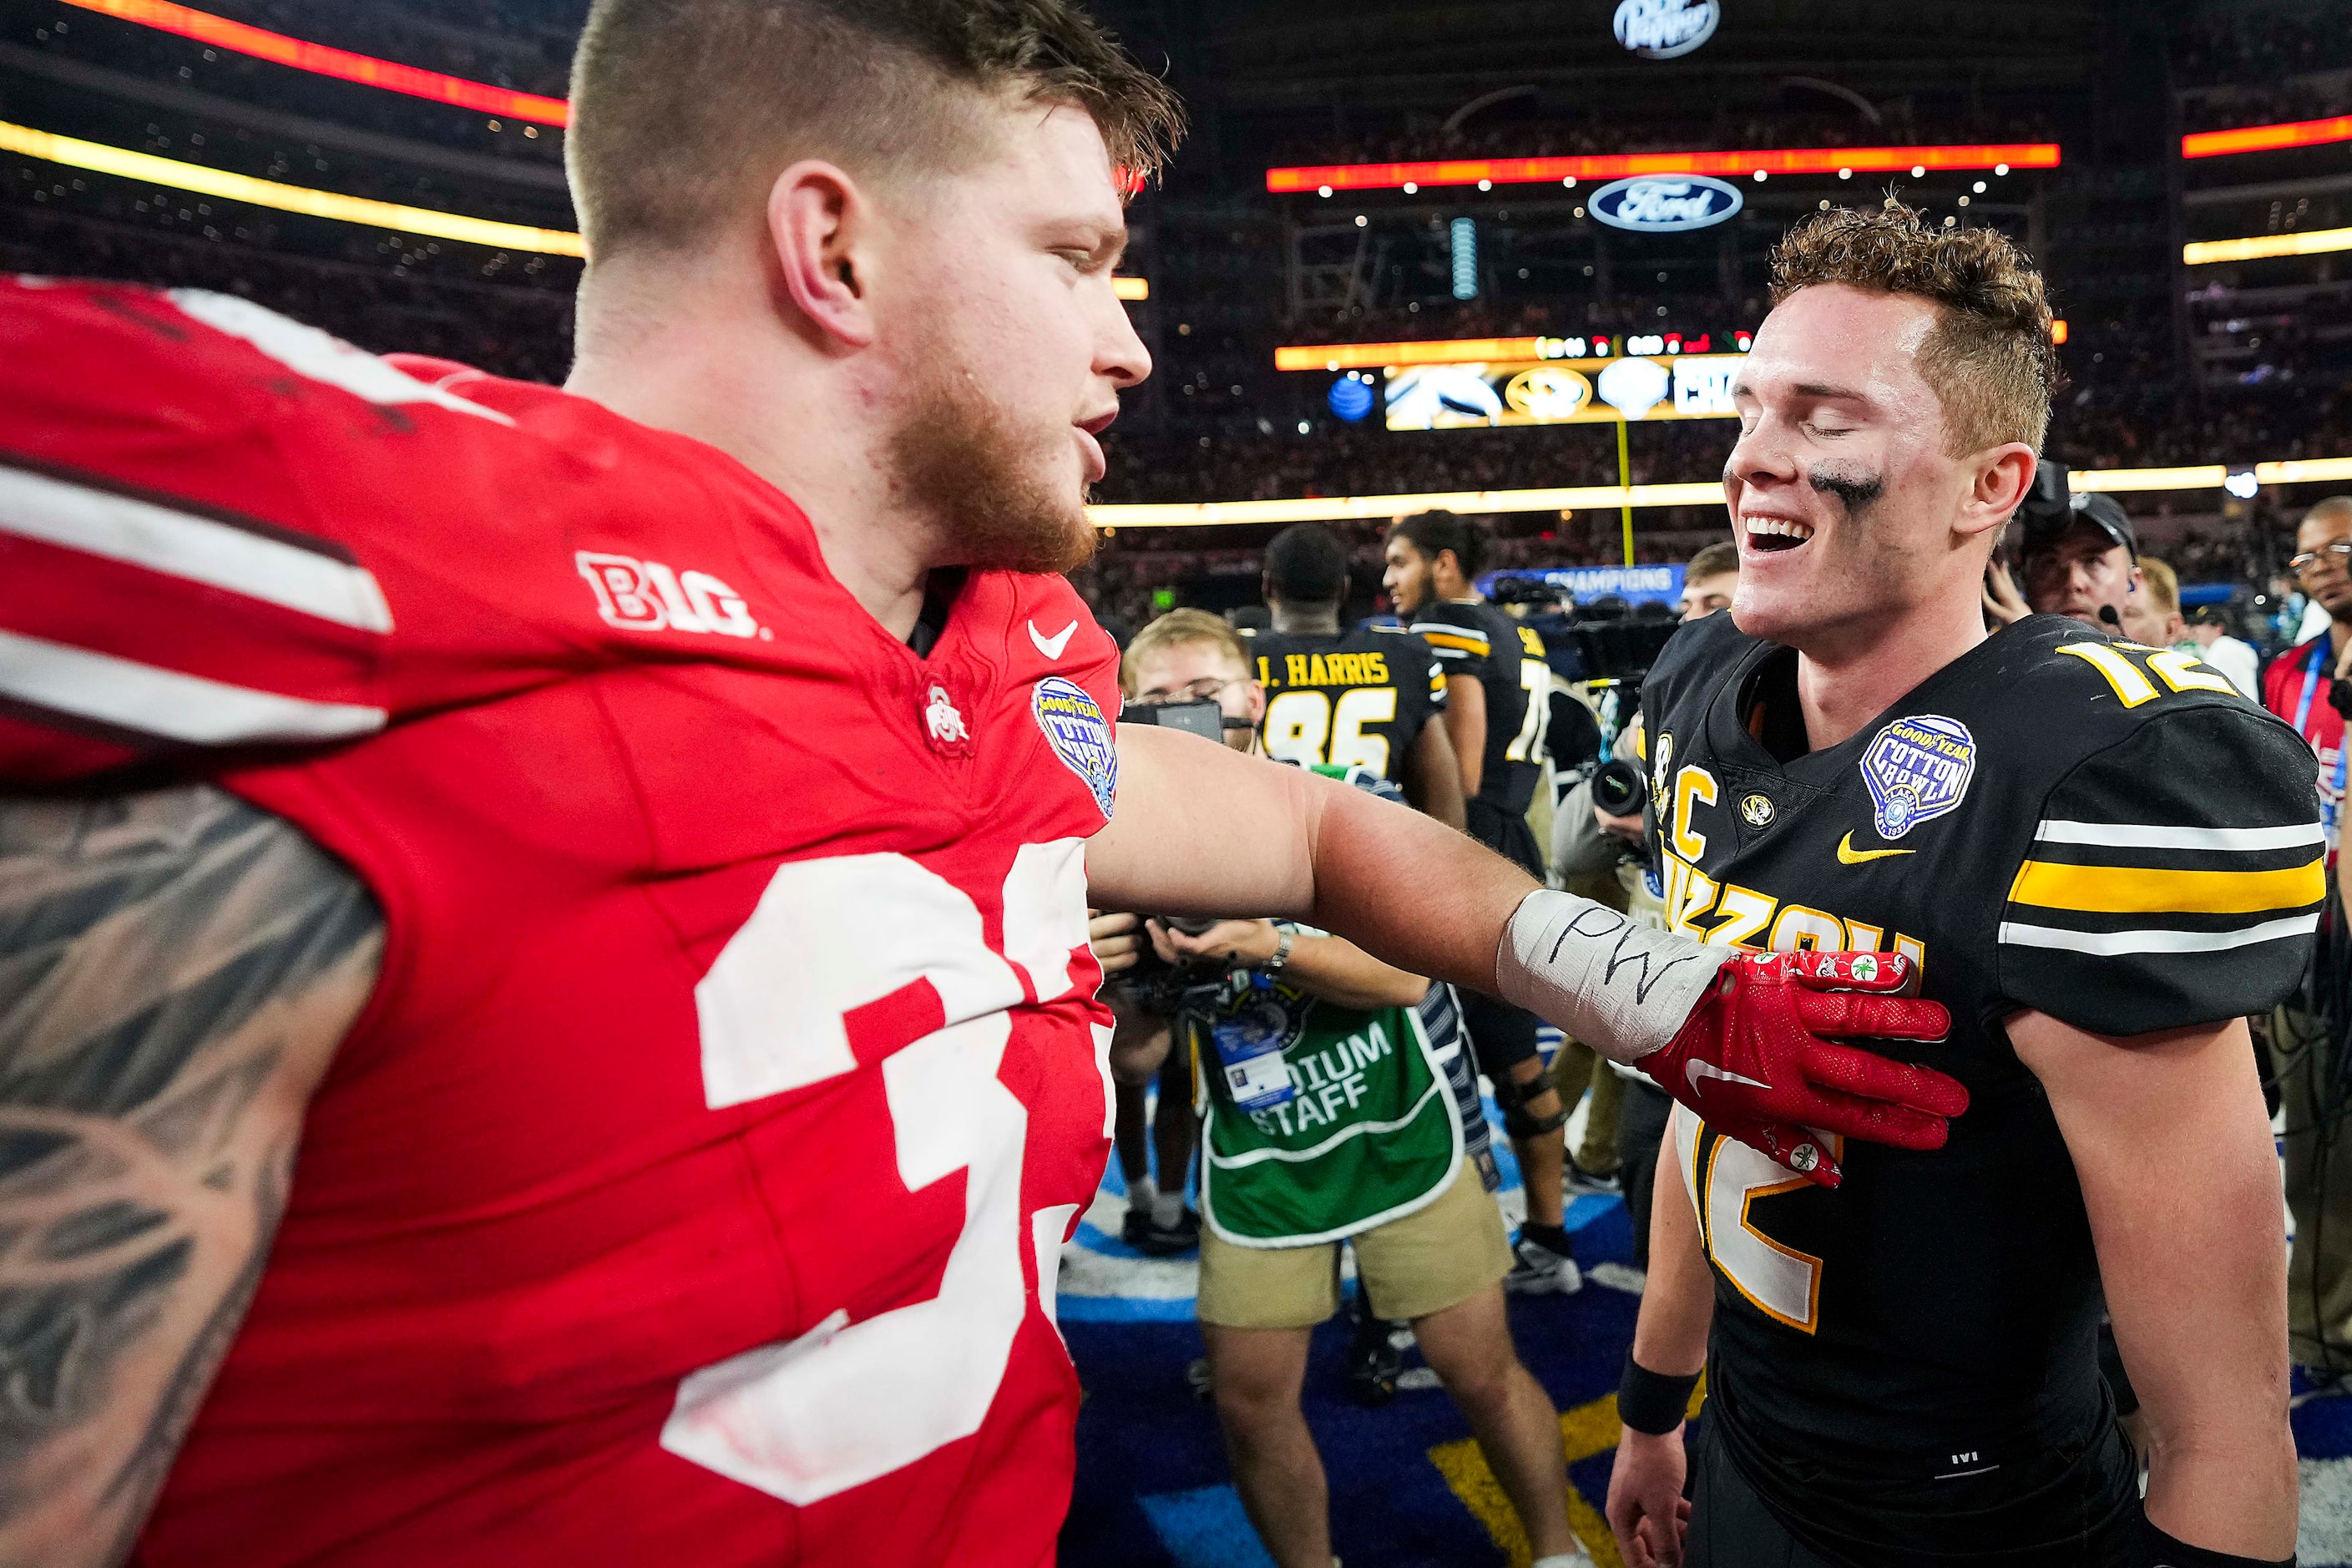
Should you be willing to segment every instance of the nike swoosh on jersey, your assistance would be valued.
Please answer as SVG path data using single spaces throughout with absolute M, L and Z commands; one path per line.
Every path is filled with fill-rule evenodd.
M 1769 1088 L 1769 1084 L 1715 1066 L 1697 1059 L 1691 1059 L 1686 1064 L 1686 1079 L 1694 1094 L 1698 1093 L 1702 1079 L 1715 1079 L 1728 1082 L 1761 1088 Z
M 1854 850 L 1851 845 L 1851 830 L 1841 840 L 1836 848 L 1837 859 L 1843 865 L 1857 865 L 1882 858 L 1913 854 L 1917 851 L 1907 849 Z
M 1028 624 L 1029 634 L 1037 649 L 1048 659 L 1059 659 L 1078 624 L 1075 619 L 1058 633 L 1049 637 L 1040 632 L 1032 619 Z

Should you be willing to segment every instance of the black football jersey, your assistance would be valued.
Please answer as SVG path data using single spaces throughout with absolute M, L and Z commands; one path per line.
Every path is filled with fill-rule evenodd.
M 1444 680 L 1427 645 L 1398 630 L 1360 626 L 1339 635 L 1255 632 L 1246 639 L 1254 668 L 1268 697 L 1259 738 L 1266 754 L 1305 766 L 1363 764 L 1402 786 L 1407 755 L 1422 730 L 1444 701 Z
M 1467 675 L 1476 677 L 1484 687 L 1486 727 L 1481 787 L 1475 798 L 1504 818 L 1521 816 L 1528 811 L 1541 774 L 1549 710 L 1550 673 L 1540 636 L 1490 603 L 1434 601 L 1415 612 L 1409 629 L 1428 643 L 1446 676 Z
M 1806 752 L 1791 650 L 1745 636 L 1722 614 L 1690 624 L 1672 639 L 1643 686 L 1654 825 L 1669 924 L 1703 941 L 1778 950 L 1843 948 L 1908 952 L 1954 1022 L 1947 1042 L 1888 1049 L 1958 1078 L 1971 1100 L 1938 1152 L 1845 1143 L 1842 1187 L 1812 1187 L 1677 1108 L 1671 1135 L 1716 1279 L 1709 1406 L 1740 1469 L 1790 1529 L 1822 1555 L 1864 1568 L 1957 1560 L 2073 1566 L 2102 1560 L 2134 1509 L 2135 1484 L 2095 1366 L 2100 1279 L 2081 1190 L 2045 1095 L 2010 1046 L 2003 1021 L 2031 1008 L 2091 1032 L 2128 1036 L 2253 1014 L 2284 998 L 2304 973 L 2325 893 L 2324 846 L 2307 746 L 2190 655 L 2111 640 L 2071 619 L 2035 616 L 2000 632 L 1941 669 L 1842 744 Z

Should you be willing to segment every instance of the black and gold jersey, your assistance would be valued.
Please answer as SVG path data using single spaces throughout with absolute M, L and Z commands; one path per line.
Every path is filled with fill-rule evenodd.
M 1259 734 L 1266 754 L 1306 766 L 1361 764 L 1402 785 L 1408 755 L 1421 731 L 1444 701 L 1444 680 L 1426 644 L 1395 629 L 1360 626 L 1339 635 L 1255 632 L 1246 639 L 1254 671 L 1266 691 L 1267 702 Z
M 1902 1053 L 1961 1079 L 1972 1098 L 1938 1152 L 1845 1144 L 1841 1188 L 1812 1187 L 1677 1109 L 1672 1136 L 1717 1283 L 1709 1390 L 1733 1459 L 1787 1526 L 1832 1560 L 1880 1568 L 1999 1552 L 2004 1565 L 2097 1562 L 2134 1505 L 2133 1467 L 2116 1437 L 2094 1358 L 2100 1283 L 2080 1186 L 2045 1096 L 2010 1045 L 2004 1021 L 2032 1008 L 2088 1031 L 2126 1036 L 2226 1019 L 2272 1006 L 2303 974 L 2326 889 L 2308 748 L 2190 655 L 2113 641 L 2069 618 L 2032 616 L 1956 658 L 1842 744 L 1805 752 L 1791 650 L 1747 637 L 1723 614 L 1690 624 L 1671 641 L 1643 687 L 1657 848 L 1671 926 L 1710 943 L 1907 952 L 1954 1020 L 1949 1039 Z
M 1409 629 L 1428 643 L 1445 676 L 1474 676 L 1484 687 L 1486 728 L 1480 790 L 1474 800 L 1497 818 L 1519 817 L 1528 810 L 1541 775 L 1549 711 L 1550 673 L 1540 636 L 1490 603 L 1435 601 L 1414 612 Z

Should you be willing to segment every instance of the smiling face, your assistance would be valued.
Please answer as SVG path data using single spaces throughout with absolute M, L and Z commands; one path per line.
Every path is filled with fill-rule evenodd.
M 931 182 L 894 221 L 875 300 L 882 347 L 904 381 L 890 453 L 896 484 L 942 520 L 961 563 L 1035 571 L 1065 571 L 1091 554 L 1095 538 L 1084 509 L 1088 487 L 1104 477 L 1105 460 L 1097 437 L 1118 414 L 1118 393 L 1148 376 L 1151 361 L 1113 289 L 1112 275 L 1127 239 L 1119 193 L 1100 132 L 1087 114 L 1072 107 L 1007 101 L 988 117 L 993 146 L 971 165 Z
M 1917 351 L 1937 322 L 1937 307 L 1927 299 L 1820 283 L 1796 291 L 1772 311 L 1757 334 L 1733 392 L 1742 430 L 1725 471 L 1725 487 L 1741 563 L 1731 611 L 1742 631 L 1811 652 L 1866 644 L 1894 616 L 1956 593 L 1973 605 L 1994 524 L 2011 508 L 1994 472 L 2021 451 L 2030 476 L 2032 449 L 2015 443 L 1958 457 L 1947 452 L 1943 405 L 1917 367 Z

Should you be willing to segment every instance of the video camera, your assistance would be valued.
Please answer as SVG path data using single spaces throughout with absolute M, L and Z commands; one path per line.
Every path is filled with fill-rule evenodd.
M 1160 959 L 1146 937 L 1136 964 L 1112 980 L 1127 988 L 1141 1010 L 1160 1016 L 1173 1016 L 1181 1007 L 1186 992 L 1222 982 L 1230 970 L 1226 964 L 1204 959 L 1173 965 Z M 1170 929 L 1193 936 L 1202 935 L 1218 922 L 1214 918 L 1152 917 Z
M 1581 605 L 1541 576 L 1507 574 L 1494 580 L 1488 597 L 1496 605 L 1542 606 L 1545 613 L 1529 615 L 1526 622 L 1545 639 L 1554 670 L 1569 680 L 1619 679 L 1637 686 L 1679 624 L 1672 605 L 1646 603 L 1635 606 L 1612 595 Z
M 1177 701 L 1157 702 L 1127 701 L 1118 719 L 1123 723 L 1173 728 L 1222 744 L 1225 731 L 1234 729 L 1247 730 L 1252 727 L 1249 720 L 1228 718 L 1215 700 L 1205 698 Z

